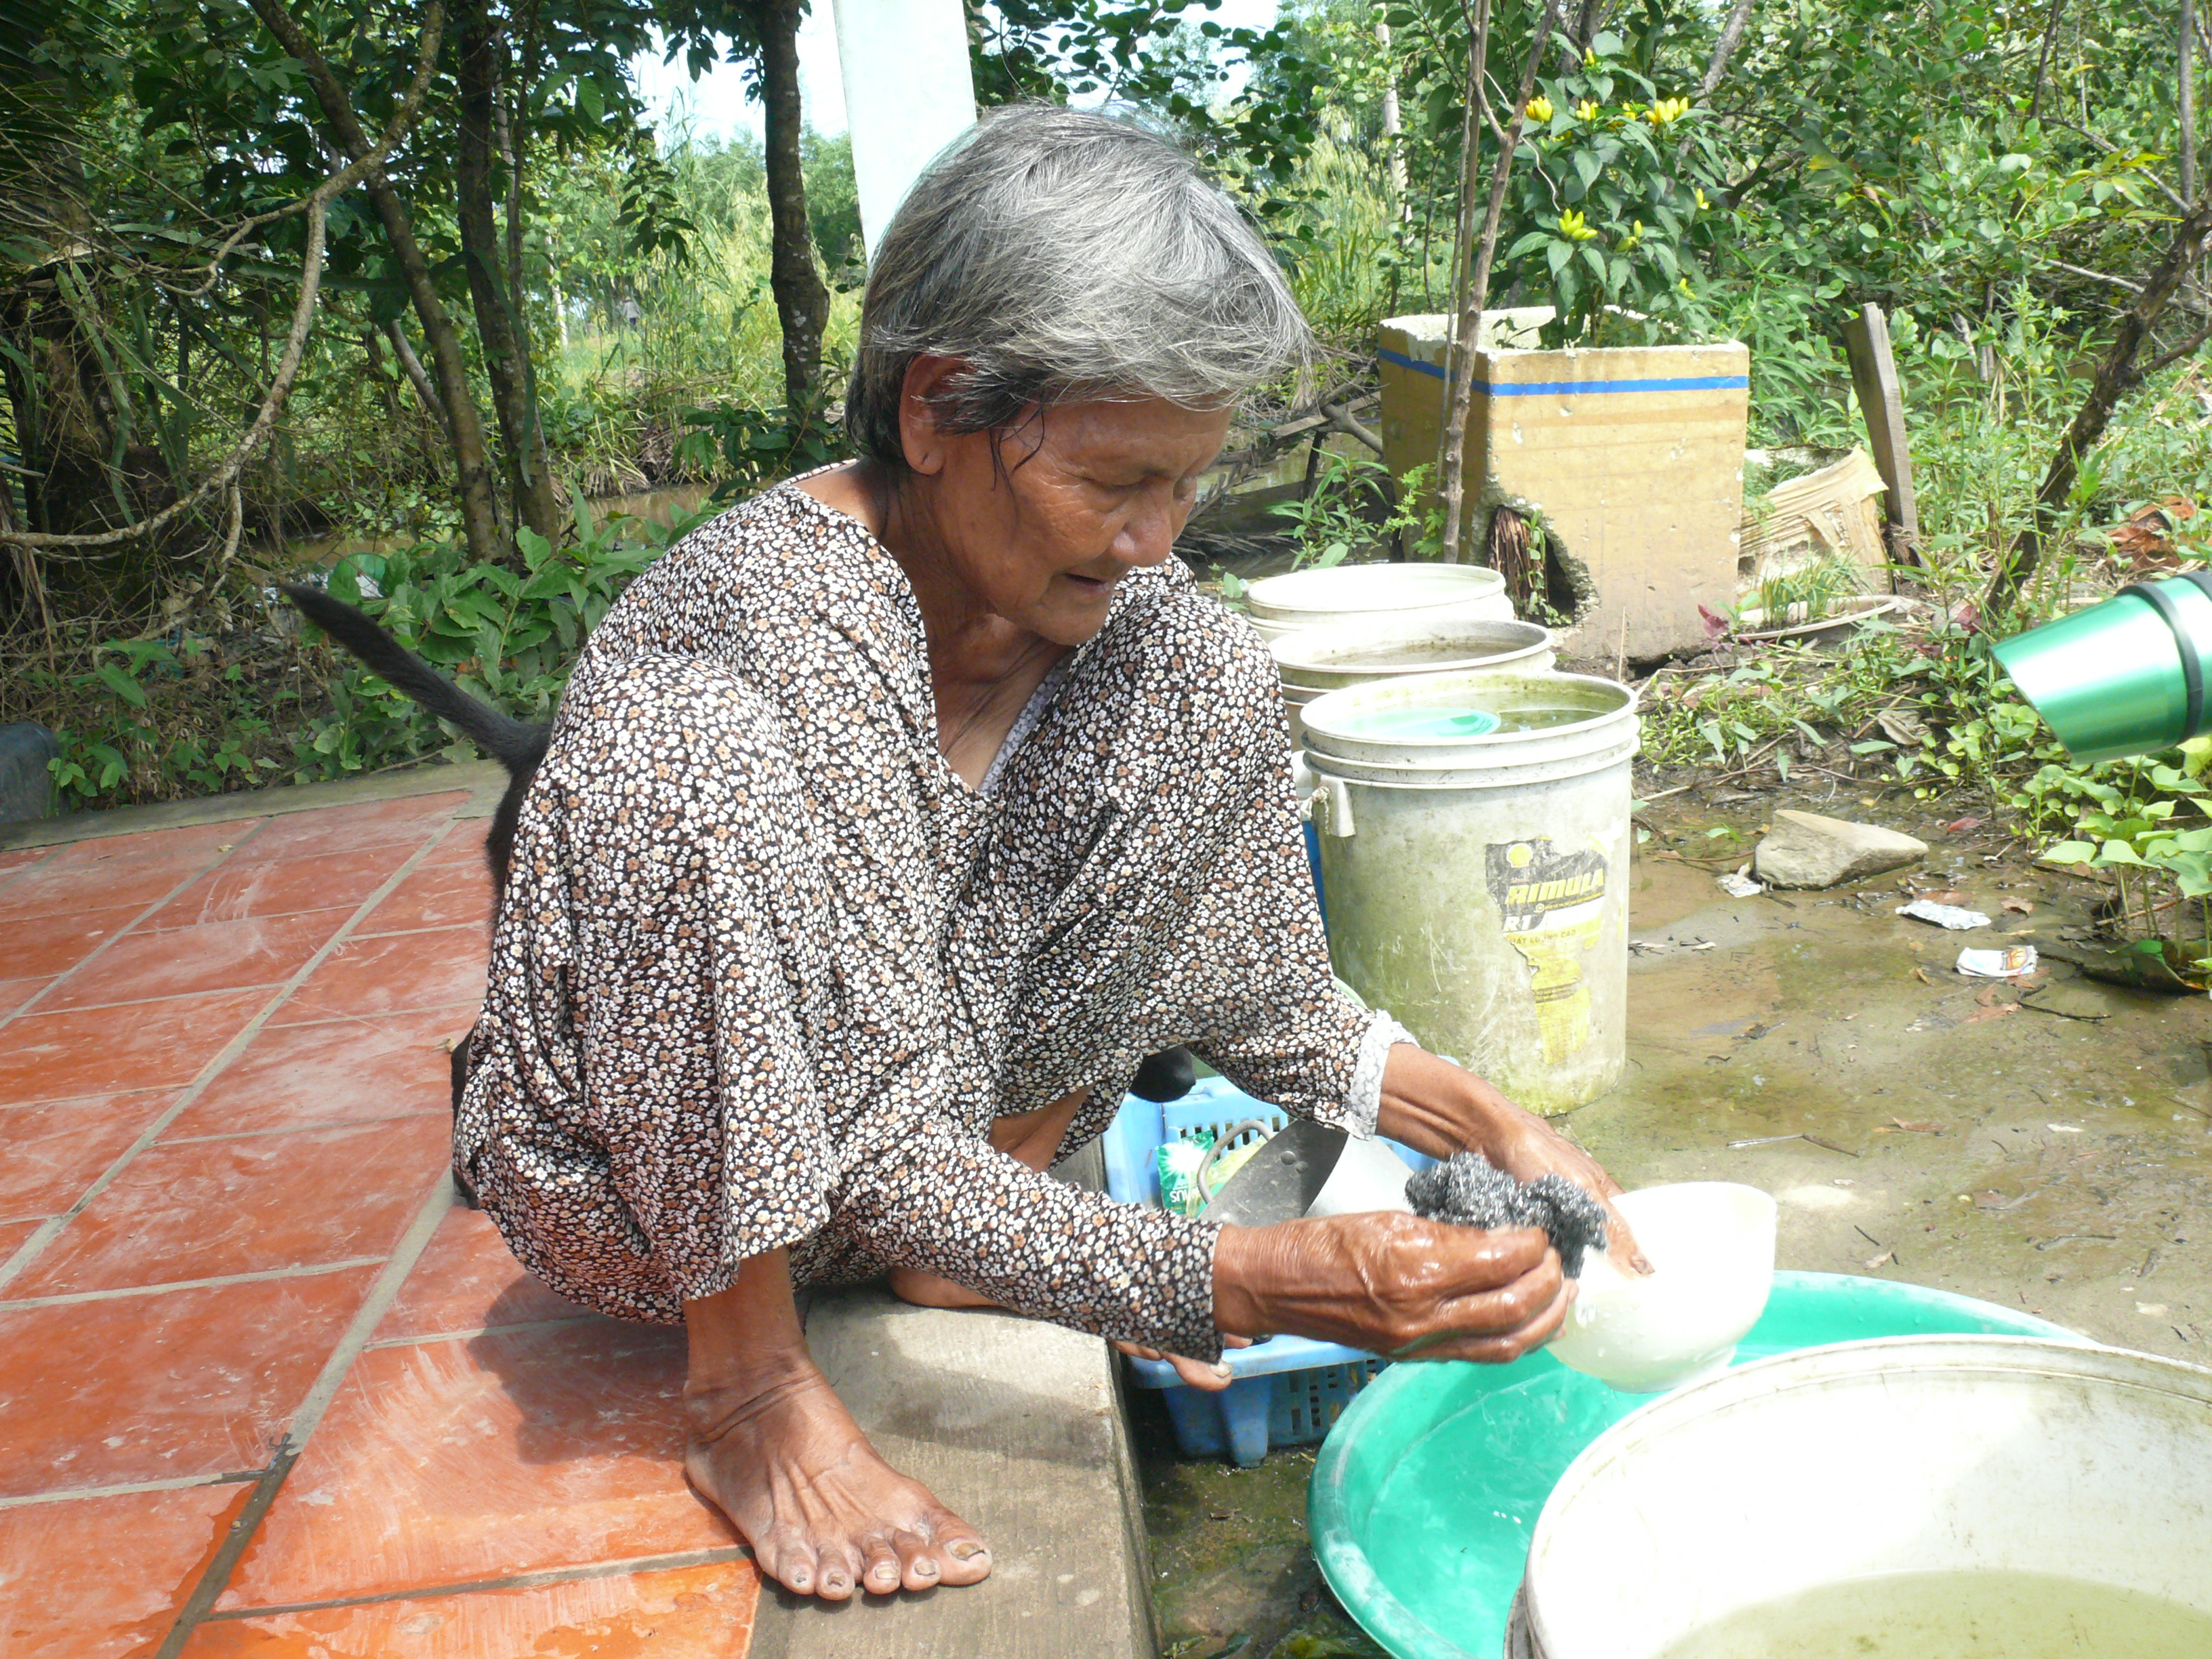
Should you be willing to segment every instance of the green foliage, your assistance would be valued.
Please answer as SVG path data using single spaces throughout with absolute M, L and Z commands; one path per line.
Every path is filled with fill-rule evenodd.
M 172 781 L 179 793 L 213 793 L 252 786 L 279 766 L 272 757 L 253 753 L 269 726 L 242 693 L 243 674 L 235 665 L 212 674 L 208 641 L 181 635 L 174 647 L 161 640 L 118 641 L 93 651 L 88 671 L 64 676 L 35 665 L 26 672 L 32 684 L 65 696 L 77 714 L 76 723 L 56 728 L 61 752 L 50 764 L 58 796 L 65 807 L 127 797 L 135 781 L 152 776 Z M 165 718 L 192 680 L 213 694 L 221 718 L 216 722 L 179 722 Z
M 1356 555 L 1395 546 L 1412 556 L 1432 556 L 1440 538 L 1441 508 L 1419 509 L 1428 471 L 1425 466 L 1415 466 L 1401 479 L 1394 479 L 1385 465 L 1364 452 L 1351 456 L 1324 451 L 1321 466 L 1304 496 L 1272 507 L 1272 514 L 1285 522 L 1292 544 L 1294 569 L 1334 568 Z M 1224 598 L 1241 599 L 1247 585 L 1231 572 L 1220 578 Z
M 1764 0 L 1716 94 L 1694 100 L 1724 8 L 1698 0 L 1627 0 L 1580 52 L 1556 43 L 1543 64 L 1508 196 L 1492 303 L 1556 305 L 1555 343 L 1735 337 L 1751 347 L 1753 443 L 1843 447 L 1862 438 L 1837 340 L 1856 306 L 1887 307 L 1911 428 L 1928 592 L 1969 620 L 1994 556 L 2027 523 L 2030 501 L 2119 307 L 2166 235 L 2177 129 L 2170 11 L 2084 0 L 2053 13 L 2046 0 Z M 298 275 L 300 218 L 265 226 L 210 289 L 199 276 L 230 222 L 291 200 L 328 167 L 310 88 L 238 0 L 94 0 L 58 18 L 27 90 L 0 88 L 0 364 L 9 376 L 0 451 L 16 457 L 58 415 L 103 410 L 91 515 L 127 519 L 206 464 L 257 397 Z M 711 482 L 725 497 L 843 455 L 842 435 L 782 399 L 761 147 L 649 131 L 626 64 L 657 26 L 670 55 L 750 61 L 755 12 L 628 0 L 508 7 L 521 288 L 554 466 L 590 495 Z M 1459 0 L 1290 0 L 1267 31 L 1225 27 L 1205 0 L 1013 0 L 970 11 L 982 101 L 1036 97 L 1130 105 L 1197 149 L 1262 228 L 1316 328 L 1356 354 L 1381 316 L 1445 304 L 1461 179 L 1468 17 Z M 557 570 L 611 596 L 629 556 L 593 530 L 567 550 L 527 546 L 495 576 L 459 562 L 448 459 L 380 332 L 412 315 L 374 214 L 358 192 L 335 204 L 324 312 L 278 439 L 247 477 L 248 556 L 284 568 L 302 531 L 351 530 L 404 548 L 346 566 L 381 583 L 394 623 L 518 713 L 548 707 L 586 603 L 528 593 Z M 146 799 L 285 772 L 331 776 L 436 750 L 443 734 L 357 674 L 307 679 L 265 636 L 174 628 L 158 599 L 220 536 L 212 519 L 126 573 L 49 566 L 87 603 L 39 651 L 12 648 L 0 698 L 70 732 L 69 793 L 82 800 Z M 1915 790 L 1986 789 L 2050 833 L 2081 778 L 1992 674 L 1977 635 L 1945 628 L 1922 648 L 1876 628 L 1839 659 L 1753 665 L 1712 683 L 1696 708 L 1655 690 L 1649 733 L 1655 758 L 1817 764 L 1841 757 Z M 2038 576 L 2002 629 L 2054 613 L 2102 574 L 2100 525 L 2164 496 L 2212 495 L 2212 453 L 2186 361 L 2152 376 L 2084 465 Z M 326 48 L 370 126 L 383 123 L 414 61 L 419 9 L 308 0 L 295 12 Z M 437 80 L 422 128 L 390 163 L 449 307 L 468 318 L 453 204 L 454 80 Z M 1302 562 L 1334 562 L 1377 540 L 1425 541 L 1364 460 L 1330 463 L 1311 499 L 1283 514 Z M 812 231 L 836 295 L 825 344 L 833 366 L 849 360 L 857 319 L 857 211 L 848 143 L 808 132 L 802 143 Z M 1540 0 L 1498 0 L 1491 73 L 1509 86 Z M 2185 557 L 2212 553 L 2209 513 L 2176 536 Z M 52 270 L 35 313 L 12 298 Z M 1769 611 L 1826 597 L 1776 589 Z M 57 260 L 54 225 L 83 246 Z
M 2200 981 L 2212 966 L 2212 787 L 2203 776 L 2212 763 L 2212 738 L 2197 738 L 2172 754 L 2081 768 L 2045 765 L 2023 784 L 2016 800 L 2034 823 L 2069 819 L 2074 836 L 2045 848 L 2041 860 L 2052 866 L 2083 867 L 2109 873 L 2118 890 L 2118 912 L 2106 925 L 2125 943 L 2193 966 Z
M 1608 316 L 1628 313 L 1654 337 L 1699 334 L 1710 327 L 1710 314 L 1698 296 L 1698 246 L 1711 244 L 1715 210 L 1705 192 L 1721 191 L 1726 170 L 1719 138 L 1705 114 L 1639 70 L 1620 35 L 1601 30 L 1577 70 L 1541 80 L 1516 156 L 1514 179 L 1518 222 L 1532 226 L 1500 250 L 1504 273 L 1524 289 L 1548 288 L 1559 316 L 1547 330 L 1551 339 L 1571 340 L 1593 336 Z
M 1662 685 L 1647 695 L 1644 713 L 1644 753 L 1654 764 L 1772 765 L 1786 782 L 1795 764 L 1850 763 L 1874 773 L 1873 781 L 1910 786 L 1922 798 L 1961 785 L 1993 792 L 2026 764 L 2063 753 L 2031 711 L 2007 695 L 1984 637 L 1943 627 L 1917 640 L 1878 621 L 1863 624 L 1834 652 L 1779 648 L 1688 686 Z
M 574 508 L 574 540 L 557 548 L 526 529 L 518 532 L 522 570 L 471 563 L 460 543 L 424 544 L 396 553 L 350 555 L 331 571 L 328 586 L 334 596 L 363 608 L 416 653 L 471 692 L 519 719 L 550 719 L 584 640 L 633 578 L 706 514 L 665 527 L 624 517 L 599 525 L 580 499 Z M 295 739 L 295 775 L 302 782 L 350 775 L 442 750 L 452 759 L 469 758 L 471 746 L 459 738 L 447 744 L 429 715 L 379 678 L 349 661 L 331 681 L 331 709 L 308 721 Z
M 1297 167 L 1296 191 L 1280 192 L 1267 198 L 1278 210 L 1268 222 L 1270 243 L 1286 264 L 1293 293 L 1310 324 L 1322 337 L 1364 346 L 1376 324 L 1395 307 L 1402 276 L 1399 228 L 1384 164 L 1357 143 L 1346 121 L 1334 117 Z
M 33 663 L 19 669 L 15 685 L 67 715 L 55 726 L 62 750 L 51 769 L 65 805 L 99 806 L 216 793 L 284 781 L 319 782 L 439 756 L 469 759 L 471 749 L 384 682 L 341 654 L 323 653 L 279 667 L 251 647 L 240 652 L 181 629 L 167 639 L 116 640 L 88 650 L 79 668 L 59 671 Z M 464 545 L 452 539 L 343 559 L 329 575 L 330 591 L 372 613 L 408 646 L 474 693 L 521 719 L 550 717 L 583 640 L 630 580 L 706 513 L 663 526 L 624 517 L 601 523 L 580 506 L 568 544 L 557 548 L 522 530 L 520 571 L 470 563 Z
M 850 457 L 852 452 L 841 427 L 831 424 L 819 410 L 793 411 L 781 404 L 763 409 L 726 403 L 683 411 L 689 428 L 677 447 L 678 461 L 702 471 L 719 471 L 721 478 L 714 499 L 726 501 L 783 479 Z
M 1753 591 L 1751 605 L 1738 607 L 1738 616 L 1755 606 L 1759 613 L 1756 626 L 1764 630 L 1823 620 L 1830 616 L 1838 601 L 1864 593 L 1867 580 L 1865 573 L 1852 562 L 1832 555 L 1795 571 L 1765 579 Z

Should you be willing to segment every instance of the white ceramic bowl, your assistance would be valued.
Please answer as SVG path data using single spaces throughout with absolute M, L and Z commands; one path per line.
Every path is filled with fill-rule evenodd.
M 1615 1201 L 1656 1271 L 1648 1279 L 1625 1274 L 1600 1255 L 1585 1260 L 1578 1297 L 1549 1350 L 1561 1363 L 1627 1393 L 1658 1392 L 1725 1369 L 1739 1341 L 1763 1314 L 1771 1289 L 1776 1245 L 1777 1206 L 1772 1198 L 1757 1188 L 1733 1183 L 1698 1182 L 1655 1187 L 1628 1194 Z

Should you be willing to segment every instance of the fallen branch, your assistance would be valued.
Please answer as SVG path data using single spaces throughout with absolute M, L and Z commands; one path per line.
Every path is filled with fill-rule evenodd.
M 2137 358 L 2166 305 L 2212 240 L 2212 196 L 2208 196 L 2182 218 L 2160 261 L 2147 278 L 2136 304 L 2123 316 L 2115 340 L 2099 368 L 2089 397 L 2064 434 L 2036 497 L 2030 521 L 2010 557 L 2001 563 L 1984 599 L 1984 615 L 2002 611 L 2039 563 L 2043 542 L 2056 527 L 2058 516 L 2071 493 L 2082 459 L 2100 440 L 2122 396 L 2143 377 Z
M 1379 457 L 1384 453 L 1382 440 L 1376 434 L 1353 417 L 1347 409 L 1340 404 L 1324 404 L 1322 407 L 1331 428 L 1356 440 Z
M 414 125 L 434 77 L 444 16 L 442 0 L 430 0 L 422 21 L 422 54 L 413 81 L 382 138 L 354 163 L 331 174 L 300 202 L 262 219 L 261 223 L 301 210 L 307 216 L 307 246 L 303 254 L 300 295 L 270 389 L 246 434 L 198 486 L 167 507 L 134 524 L 104 532 L 61 535 L 0 527 L 0 543 L 46 554 L 87 557 L 155 535 L 223 489 L 229 489 L 279 420 L 299 371 L 317 310 L 325 253 L 329 203 L 374 171 Z M 236 246 L 235 234 L 225 249 Z

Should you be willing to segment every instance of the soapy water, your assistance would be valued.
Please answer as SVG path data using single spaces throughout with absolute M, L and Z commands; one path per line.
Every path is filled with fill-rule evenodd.
M 1449 740 L 1484 737 L 1499 729 L 1499 716 L 1484 710 L 1431 708 L 1415 708 L 1381 712 L 1362 717 L 1358 722 L 1361 735 L 1407 740 Z
M 2047 1575 L 2006 1571 L 1955 1571 L 1886 1575 L 1840 1581 L 1753 1606 L 1701 1627 L 1665 1650 L 1658 1659 L 1765 1659 L 1785 1653 L 1791 1659 L 2203 1659 L 2212 1653 L 2212 1613 L 2130 1590 Z
M 1397 1604 L 1470 1654 L 1496 1654 L 1503 1649 L 1510 1606 L 1520 1586 L 1536 1520 L 1567 1468 L 1592 1440 L 1650 1401 L 1650 1396 L 1620 1392 L 1563 1366 L 1548 1351 L 1513 1362 L 1514 1382 L 1470 1396 L 1466 1407 L 1438 1419 L 1399 1453 L 1371 1505 L 1370 1515 L 1389 1520 L 1363 1529 L 1358 1547 Z M 2028 1328 L 1997 1309 L 1983 1310 L 1916 1286 L 1814 1278 L 1796 1280 L 1736 1346 L 1735 1365 L 1827 1343 L 1912 1334 L 2016 1334 Z M 1798 1659 L 1798 1650 L 1786 1643 L 1772 1652 Z
M 1585 721 L 1598 717 L 1593 710 L 1574 708 L 1533 707 L 1497 711 L 1438 707 L 1420 707 L 1376 712 L 1359 717 L 1357 732 L 1360 737 L 1407 741 L 1455 741 L 1494 735 L 1548 729 Z

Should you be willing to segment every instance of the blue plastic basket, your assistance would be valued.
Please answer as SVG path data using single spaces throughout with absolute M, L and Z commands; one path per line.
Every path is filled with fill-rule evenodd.
M 1234 1379 L 1226 1389 L 1213 1393 L 1182 1384 L 1168 1362 L 1132 1359 L 1127 1362 L 1136 1386 L 1161 1390 L 1179 1448 L 1187 1456 L 1228 1456 L 1243 1468 L 1258 1463 L 1272 1447 L 1319 1443 L 1354 1395 L 1389 1363 L 1359 1349 L 1290 1335 L 1279 1335 L 1224 1354 Z M 1116 1200 L 1154 1208 L 1160 1205 L 1156 1152 L 1162 1144 L 1205 1128 L 1219 1133 L 1247 1120 L 1259 1119 L 1279 1129 L 1289 1121 L 1286 1114 L 1239 1091 L 1224 1078 L 1203 1077 L 1182 1099 L 1164 1104 L 1127 1096 L 1106 1133 L 1103 1146 L 1109 1191 Z M 1433 1161 L 1395 1142 L 1387 1142 L 1413 1169 Z

